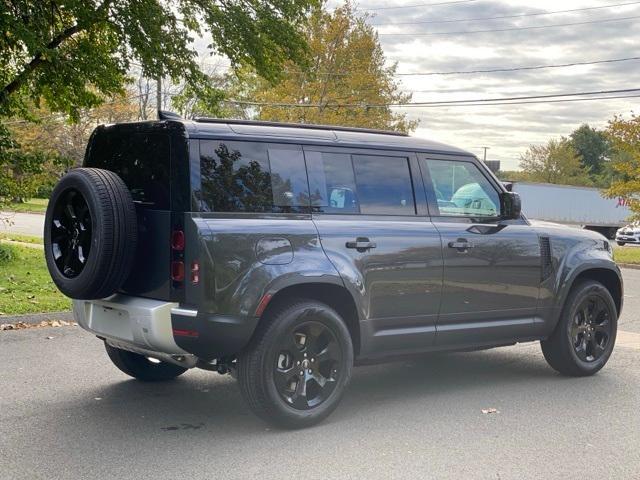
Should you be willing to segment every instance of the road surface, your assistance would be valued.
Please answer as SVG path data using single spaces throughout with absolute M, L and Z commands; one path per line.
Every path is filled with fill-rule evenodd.
M 640 478 L 640 270 L 625 270 L 626 304 L 620 323 L 620 338 L 608 366 L 594 377 L 579 379 L 561 377 L 547 366 L 536 343 L 481 352 L 425 356 L 389 364 L 357 368 L 343 402 L 328 421 L 312 429 L 291 432 L 274 430 L 252 415 L 242 401 L 235 380 L 202 370 L 192 370 L 173 382 L 149 385 L 130 380 L 111 365 L 99 341 L 77 327 L 0 332 L 0 479 L 9 479 L 248 479 L 415 479 L 442 478 L 505 479 Z M 500 413 L 482 414 L 486 408 L 495 408 Z
M 44 219 L 44 214 L 37 214 L 10 212 L 1 211 L 0 214 L 0 233 L 11 233 L 43 237 Z M 3 221 L 8 219 L 9 223 Z

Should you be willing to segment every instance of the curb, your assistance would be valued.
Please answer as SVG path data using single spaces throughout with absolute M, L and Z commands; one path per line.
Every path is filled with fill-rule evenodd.
M 633 269 L 640 270 L 640 264 L 635 264 L 621 263 L 616 264 L 621 268 Z
M 73 314 L 70 310 L 66 312 L 36 313 L 36 314 L 8 315 L 4 315 L 0 316 L 0 323 L 7 324 L 11 324 L 20 322 L 28 324 L 38 324 L 43 321 L 67 321 L 69 322 L 74 321 Z

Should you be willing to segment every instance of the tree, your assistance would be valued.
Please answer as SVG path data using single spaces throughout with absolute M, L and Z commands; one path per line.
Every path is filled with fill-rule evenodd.
M 605 163 L 610 152 L 609 142 L 606 133 L 595 129 L 586 124 L 584 124 L 570 134 L 571 143 L 578 153 L 581 162 L 584 168 L 593 176 L 602 173 Z
M 618 174 L 604 194 L 611 198 L 620 197 L 630 206 L 635 218 L 640 219 L 640 115 L 632 114 L 629 120 L 616 115 L 609 123 L 606 131 L 612 146 L 613 154 L 612 169 Z
M 402 92 L 398 83 L 395 79 L 396 65 L 385 66 L 385 57 L 374 28 L 367 23 L 367 16 L 358 15 L 350 2 L 330 12 L 321 6 L 314 9 L 303 25 L 304 33 L 310 52 L 310 61 L 302 68 L 290 61 L 285 63 L 284 74 L 280 82 L 272 84 L 259 77 L 259 72 L 249 69 L 239 70 L 234 86 L 234 99 L 254 100 L 259 104 L 247 103 L 244 116 L 253 115 L 259 119 L 300 123 L 314 123 L 388 129 L 406 132 L 415 128 L 417 122 L 408 120 L 404 114 L 394 113 L 388 105 L 409 102 L 411 95 Z
M 184 79 L 193 85 L 200 85 L 205 79 L 198 66 L 193 34 L 208 33 L 211 37 L 210 51 L 230 58 L 232 65 L 250 65 L 262 76 L 271 80 L 279 78 L 284 60 L 304 62 L 306 46 L 297 26 L 315 0 L 226 0 L 222 2 L 194 0 L 13 0 L 0 3 L 0 26 L 3 33 L 0 39 L 0 116 L 28 113 L 29 100 L 38 104 L 43 99 L 52 111 L 65 112 L 77 119 L 78 109 L 95 106 L 105 96 L 122 93 L 128 71 L 133 63 L 140 63 L 144 76 L 152 78 L 168 77 L 175 81 Z
M 521 156 L 520 167 L 530 181 L 572 185 L 592 185 L 588 173 L 580 163 L 579 154 L 568 139 L 563 137 L 559 140 L 551 139 L 545 146 L 531 146 L 525 154 Z
M 14 123 L 10 127 L 14 139 L 22 151 L 31 153 L 42 152 L 68 159 L 70 164 L 79 166 L 82 162 L 89 137 L 96 126 L 103 123 L 115 123 L 138 120 L 139 116 L 139 106 L 132 101 L 133 93 L 128 95 L 119 95 L 109 98 L 102 104 L 92 109 L 79 109 L 77 120 L 73 122 L 65 115 L 57 115 L 43 107 L 34 110 L 38 121 L 32 122 L 27 120 Z

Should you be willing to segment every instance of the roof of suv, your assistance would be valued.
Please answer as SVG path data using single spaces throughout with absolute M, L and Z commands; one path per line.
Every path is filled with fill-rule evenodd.
M 469 156 L 475 156 L 464 150 L 441 143 L 407 135 L 396 132 L 318 125 L 311 125 L 215 119 L 198 119 L 194 121 L 171 118 L 170 122 L 182 123 L 190 138 L 209 138 L 236 136 L 244 136 L 248 139 L 266 138 L 290 142 L 295 141 L 314 143 L 328 143 L 336 146 L 347 145 L 356 145 L 364 147 L 381 147 L 405 150 L 415 150 Z

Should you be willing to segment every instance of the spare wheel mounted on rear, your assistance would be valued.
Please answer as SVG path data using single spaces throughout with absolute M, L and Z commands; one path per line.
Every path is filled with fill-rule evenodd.
M 52 279 L 63 294 L 76 299 L 94 299 L 107 297 L 116 292 L 129 276 L 136 249 L 137 231 L 135 206 L 128 188 L 119 176 L 111 171 L 92 168 L 77 168 L 66 174 L 54 188 L 46 212 L 44 232 L 44 242 L 46 263 Z

